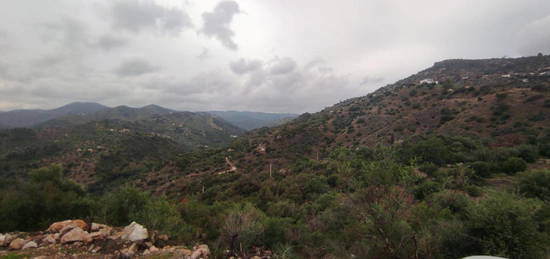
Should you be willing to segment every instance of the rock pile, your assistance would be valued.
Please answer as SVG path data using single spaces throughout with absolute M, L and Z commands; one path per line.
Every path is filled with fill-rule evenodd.
M 168 236 L 159 234 L 154 231 L 150 231 L 143 226 L 135 222 L 123 228 L 117 228 L 102 224 L 94 223 L 88 225 L 84 220 L 67 220 L 54 223 L 44 232 L 30 233 L 12 233 L 0 234 L 0 257 L 9 253 L 25 252 L 34 256 L 40 256 L 62 258 L 66 257 L 107 258 L 125 258 L 157 256 L 192 259 L 208 258 L 211 254 L 207 245 L 199 245 L 189 249 L 183 246 L 171 246 Z

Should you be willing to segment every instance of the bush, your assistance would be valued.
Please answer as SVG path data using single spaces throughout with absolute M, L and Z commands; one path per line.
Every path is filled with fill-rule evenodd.
M 537 213 L 541 207 L 541 203 L 531 200 L 521 199 L 509 194 L 503 193 L 492 194 L 488 199 L 482 200 L 469 208 L 464 239 L 464 248 L 462 251 L 463 255 L 480 254 L 488 254 L 511 258 L 544 258 L 546 250 L 549 244 L 548 239 L 548 235 L 540 231 L 540 223 L 536 220 Z
M 508 174 L 514 174 L 518 172 L 524 171 L 527 167 L 527 163 L 522 159 L 518 157 L 510 157 L 502 163 L 501 168 L 502 171 Z
M 0 193 L 0 232 L 15 231 L 28 231 L 45 229 L 50 223 L 71 218 L 86 218 L 90 215 L 93 205 L 92 201 L 87 198 L 83 189 L 77 184 L 65 178 L 60 165 L 53 165 L 35 170 L 29 173 L 29 181 L 25 182 L 17 182 L 12 188 L 4 190 Z
M 474 171 L 477 176 L 485 178 L 490 177 L 492 173 L 492 168 L 490 163 L 482 161 L 477 161 L 470 164 L 471 167 Z
M 550 170 L 546 169 L 542 169 L 540 170 L 532 170 L 524 172 L 519 175 L 519 192 L 527 197 L 533 198 L 537 198 L 546 201 L 550 201 Z
M 518 152 L 519 157 L 526 161 L 526 162 L 531 163 L 535 162 L 538 159 L 539 155 L 539 151 L 537 146 L 524 144 L 525 145 L 521 145 L 516 148 Z
M 222 228 L 222 238 L 234 254 L 245 254 L 248 249 L 253 245 L 263 245 L 263 240 L 262 239 L 265 229 L 265 214 L 251 204 L 247 203 L 245 204 L 237 204 L 227 211 Z M 242 248 L 246 250 L 237 250 Z
M 434 193 L 438 192 L 442 190 L 442 188 L 441 184 L 433 181 L 426 181 L 421 184 L 417 185 L 417 186 L 414 190 L 414 194 L 416 199 L 422 200 L 424 199 L 433 193 Z

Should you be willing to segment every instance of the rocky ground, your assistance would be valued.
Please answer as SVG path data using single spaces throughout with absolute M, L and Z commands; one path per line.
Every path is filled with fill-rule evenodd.
M 178 246 L 165 235 L 160 235 L 154 231 L 150 231 L 138 223 L 134 222 L 123 228 L 118 228 L 96 223 L 87 224 L 84 220 L 67 220 L 60 222 L 53 223 L 46 231 L 30 233 L 10 233 L 0 234 L 0 258 L 121 258 L 186 258 L 190 259 L 209 258 L 210 252 L 207 245 L 199 245 L 192 247 Z

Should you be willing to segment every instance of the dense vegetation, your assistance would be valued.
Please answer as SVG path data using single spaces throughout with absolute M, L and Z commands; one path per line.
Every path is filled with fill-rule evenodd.
M 471 138 L 438 136 L 414 139 L 392 147 L 360 148 L 356 149 L 338 148 L 323 159 L 317 160 L 298 158 L 294 161 L 291 174 L 263 172 L 251 174 L 208 175 L 182 193 L 183 199 L 175 200 L 157 196 L 128 185 L 101 195 L 87 193 L 82 187 L 65 178 L 61 166 L 55 165 L 30 172 L 28 180 L 3 180 L 0 187 L 0 232 L 18 230 L 41 230 L 52 221 L 75 217 L 88 218 L 114 225 L 124 225 L 134 220 L 188 242 L 207 241 L 219 256 L 227 249 L 237 255 L 248 255 L 256 247 L 271 249 L 281 258 L 319 258 L 326 257 L 349 258 L 453 258 L 476 254 L 488 254 L 513 258 L 546 258 L 550 252 L 550 171 L 546 169 L 526 169 L 549 154 L 544 139 L 513 147 L 501 148 L 488 147 L 483 141 Z

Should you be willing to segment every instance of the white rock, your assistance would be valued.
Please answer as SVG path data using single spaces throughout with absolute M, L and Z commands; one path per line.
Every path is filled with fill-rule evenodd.
M 22 247 L 23 250 L 33 248 L 37 248 L 38 246 L 36 242 L 32 241 L 28 242 Z
M 87 243 L 92 241 L 92 239 L 89 234 L 89 233 L 77 227 L 71 230 L 61 237 L 61 243 L 79 242 L 83 242 Z
M 92 222 L 90 231 L 95 231 L 93 232 L 98 231 L 102 229 L 109 228 L 110 228 L 109 226 L 102 224 L 97 223 L 93 223 Z
M 44 243 L 51 244 L 55 244 L 56 242 L 56 240 L 55 235 L 51 234 L 47 235 L 42 239 L 43 244 Z
M 148 230 L 144 227 L 136 222 L 132 222 L 131 224 L 127 226 L 123 229 L 121 237 L 123 240 L 127 240 L 135 242 L 135 241 L 139 241 L 144 240 L 148 238 Z

